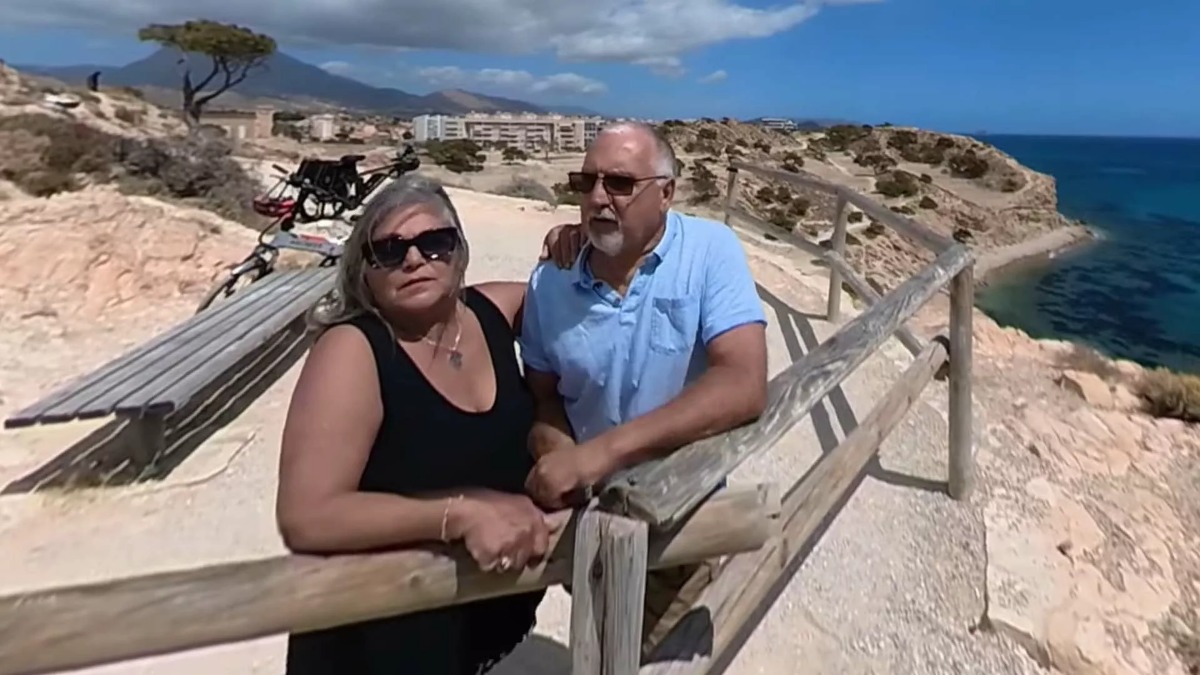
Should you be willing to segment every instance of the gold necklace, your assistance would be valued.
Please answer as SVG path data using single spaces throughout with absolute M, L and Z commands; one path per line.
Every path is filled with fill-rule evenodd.
M 458 348 L 460 343 L 462 332 L 462 327 L 461 320 L 457 321 L 455 338 L 453 344 L 449 349 L 448 360 L 452 367 L 456 369 L 461 369 L 463 360 L 463 355 Z M 440 339 L 436 341 L 430 339 L 426 336 L 422 336 L 421 340 L 435 347 L 435 349 L 440 346 Z M 458 312 L 456 306 L 456 320 L 458 317 Z

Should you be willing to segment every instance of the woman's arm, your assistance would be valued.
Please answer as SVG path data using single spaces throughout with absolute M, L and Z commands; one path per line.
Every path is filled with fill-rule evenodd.
M 479 291 L 493 303 L 505 316 L 509 321 L 515 335 L 519 336 L 521 331 L 523 309 L 527 284 L 523 282 L 494 281 L 477 284 L 473 287 Z
M 358 485 L 383 415 L 374 357 L 365 336 L 355 328 L 343 325 L 331 328 L 318 339 L 307 358 L 292 397 L 283 434 L 276 510 L 278 527 L 287 547 L 296 552 L 353 552 L 441 539 L 444 533 L 451 539 L 460 535 L 460 503 L 445 495 L 411 498 L 390 494 L 359 492 Z M 441 531 L 448 515 L 447 532 Z

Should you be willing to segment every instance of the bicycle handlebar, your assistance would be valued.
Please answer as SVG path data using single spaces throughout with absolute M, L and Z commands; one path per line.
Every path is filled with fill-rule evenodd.
M 323 199 L 327 199 L 339 202 L 348 209 L 352 210 L 357 207 L 351 202 L 337 193 L 313 184 L 309 179 L 301 177 L 274 163 L 271 167 L 284 175 L 283 180 L 293 187 L 309 190 L 316 194 Z

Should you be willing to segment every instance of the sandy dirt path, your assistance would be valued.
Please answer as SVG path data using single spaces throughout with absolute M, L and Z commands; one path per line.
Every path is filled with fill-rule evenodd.
M 884 447 L 882 458 L 777 600 L 728 672 L 791 675 L 801 663 L 810 672 L 871 673 L 1033 673 L 1032 663 L 998 638 L 970 634 L 983 609 L 983 538 L 978 510 L 954 503 L 936 490 L 945 470 L 945 385 L 936 385 Z M 0 496 L 0 536 L 7 554 L 0 558 L 0 593 L 277 554 L 283 551 L 272 519 L 278 444 L 287 403 L 299 367 L 294 367 L 247 411 L 216 434 L 161 483 L 134 487 Z M 787 487 L 864 416 L 909 358 L 894 340 L 829 397 L 770 453 L 752 460 L 736 472 L 734 481 L 776 481 Z M 452 194 L 467 224 L 473 256 L 469 280 L 526 278 L 548 227 L 576 216 L 570 209 L 551 214 L 533 203 L 455 190 Z M 798 271 L 795 259 L 748 245 L 768 315 L 771 372 L 776 374 L 835 328 L 811 316 L 822 309 L 825 277 Z M 145 674 L 281 673 L 284 641 L 277 637 L 88 669 L 91 674 Z M 560 675 L 570 670 L 566 648 L 569 601 L 561 589 L 552 589 L 539 611 L 537 635 L 495 672 Z M 40 434 L 67 434 L 66 430 L 4 432 L 5 442 L 51 447 Z

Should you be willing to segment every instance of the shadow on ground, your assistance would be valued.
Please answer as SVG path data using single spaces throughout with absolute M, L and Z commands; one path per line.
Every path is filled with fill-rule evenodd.
M 812 325 L 812 320 L 825 320 L 824 316 L 802 312 L 790 306 L 763 286 L 757 285 L 760 298 L 772 309 L 788 349 L 790 360 L 794 362 L 812 350 L 821 342 Z M 811 418 L 821 446 L 822 454 L 829 454 L 840 442 L 836 429 L 842 430 L 841 438 L 849 434 L 858 426 L 858 420 L 841 385 L 838 385 L 811 410 Z M 936 481 L 910 476 L 886 469 L 880 463 L 876 454 L 867 466 L 866 474 L 882 482 L 896 486 L 938 493 L 948 493 L 948 485 L 943 481 Z M 832 416 L 827 408 L 832 408 Z
M 569 675 L 572 667 L 572 659 L 568 647 L 542 635 L 531 635 L 503 661 L 487 673 L 487 675 Z
M 147 480 L 160 480 L 168 476 L 214 433 L 234 420 L 299 360 L 309 347 L 312 337 L 300 323 L 281 333 L 234 365 L 226 374 L 196 396 L 192 403 L 166 417 L 166 449 L 148 467 L 138 468 L 131 460 L 131 445 L 135 436 L 128 428 L 127 422 L 117 420 L 104 424 L 42 466 L 8 484 L 0 491 L 0 495 L 26 493 L 46 489 L 68 489 L 88 487 L 116 487 Z

